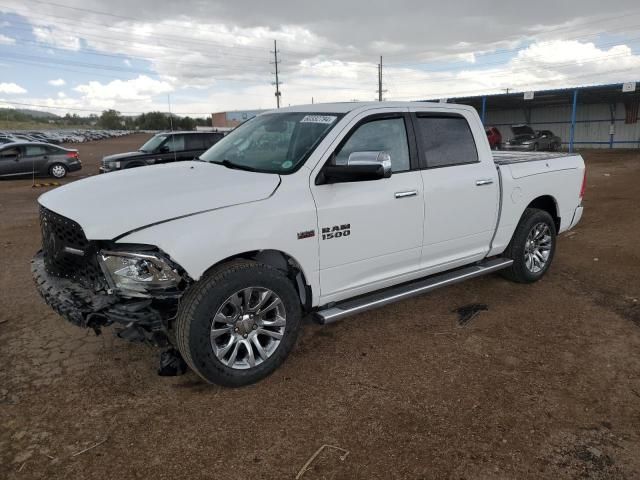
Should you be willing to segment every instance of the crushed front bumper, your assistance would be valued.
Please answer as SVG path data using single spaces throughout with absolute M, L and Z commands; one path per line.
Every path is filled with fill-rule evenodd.
M 134 341 L 145 341 L 158 346 L 165 346 L 170 343 L 169 320 L 176 315 L 177 302 L 165 301 L 156 301 L 152 299 L 127 299 L 114 294 L 98 293 L 69 279 L 55 276 L 46 271 L 43 252 L 39 251 L 31 262 L 31 270 L 38 292 L 44 300 L 54 311 L 74 325 L 85 328 L 91 328 L 99 334 L 101 327 L 117 324 L 124 328 L 117 332 L 120 337 Z
M 46 270 L 43 252 L 39 251 L 31 262 L 31 271 L 38 291 L 47 304 L 57 313 L 73 324 L 82 327 L 89 327 L 92 315 L 99 314 L 119 302 L 118 296 L 98 294 L 68 279 L 51 275 Z

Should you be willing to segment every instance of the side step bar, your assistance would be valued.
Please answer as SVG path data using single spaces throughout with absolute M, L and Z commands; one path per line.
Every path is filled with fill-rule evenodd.
M 345 301 L 315 312 L 315 319 L 322 324 L 327 324 L 335 322 L 349 316 L 396 302 L 469 279 L 485 275 L 509 267 L 514 261 L 510 259 L 500 258 L 495 258 L 474 265 L 438 274 L 398 286 L 392 287 L 350 300 Z

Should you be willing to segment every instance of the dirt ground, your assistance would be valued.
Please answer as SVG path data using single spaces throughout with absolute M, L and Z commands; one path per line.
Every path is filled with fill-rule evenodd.
M 554 266 L 542 282 L 519 286 L 492 275 L 363 314 L 325 328 L 308 322 L 293 354 L 274 375 L 257 385 L 237 390 L 206 385 L 193 374 L 169 378 L 156 376 L 158 357 L 153 349 L 114 338 L 109 330 L 99 337 L 65 323 L 40 300 L 32 284 L 28 263 L 40 243 L 36 199 L 43 189 L 30 189 L 30 180 L 0 181 L 0 479 L 121 479 L 292 479 L 323 444 L 341 448 L 324 448 L 302 476 L 303 480 L 395 478 L 454 479 L 574 478 L 611 479 L 640 478 L 640 256 L 637 244 L 640 233 L 640 152 L 585 152 L 589 175 L 583 223 L 560 239 Z M 68 181 L 96 172 L 100 156 L 141 146 L 144 138 L 136 136 L 79 145 L 85 169 L 71 175 Z M 453 309 L 473 303 L 489 306 L 462 329 Z

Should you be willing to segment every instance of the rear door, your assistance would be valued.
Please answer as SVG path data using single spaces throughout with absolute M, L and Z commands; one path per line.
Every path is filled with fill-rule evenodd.
M 185 134 L 185 151 L 181 154 L 182 160 L 192 160 L 202 154 L 206 150 L 208 149 L 207 142 L 206 143 L 207 137 L 205 134 Z
M 497 221 L 499 198 L 499 179 L 482 126 L 469 111 L 444 109 L 440 113 L 413 107 L 419 158 L 424 188 L 425 216 L 423 242 L 422 267 L 436 271 L 451 268 L 480 260 L 487 254 Z
M 35 172 L 39 174 L 46 174 L 48 167 L 48 152 L 46 146 L 42 145 L 31 145 L 27 144 L 22 146 L 23 155 L 20 161 L 23 165 L 21 166 L 28 172 Z

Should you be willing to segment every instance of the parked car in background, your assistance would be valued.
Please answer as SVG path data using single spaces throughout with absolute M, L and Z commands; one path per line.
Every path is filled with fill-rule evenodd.
M 502 136 L 500 131 L 495 127 L 488 127 L 485 129 L 491 150 L 495 150 L 500 149 L 502 142 Z
M 80 170 L 82 166 L 79 158 L 78 151 L 44 143 L 26 142 L 10 143 L 0 145 L 0 177 L 10 177 L 27 175 L 50 176 L 57 178 L 63 178 L 71 171 Z
M 150 139 L 137 151 L 111 155 L 104 157 L 100 169 L 100 174 L 124 169 L 177 161 L 192 160 L 203 153 L 225 136 L 217 132 L 169 132 L 155 135 Z
M 556 151 L 560 149 L 562 142 L 560 137 L 548 130 L 534 131 L 529 125 L 511 125 L 512 137 L 503 144 L 503 148 L 506 150 L 529 151 Z

